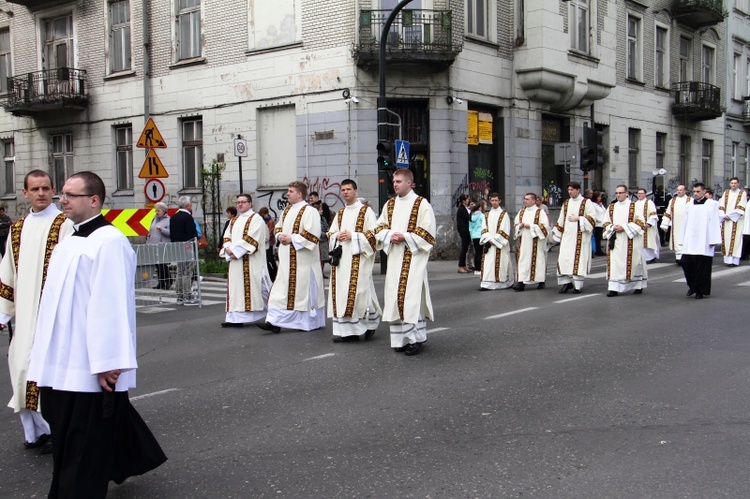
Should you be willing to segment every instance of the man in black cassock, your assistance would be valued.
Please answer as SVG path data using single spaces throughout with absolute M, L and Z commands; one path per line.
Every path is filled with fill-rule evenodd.
M 722 244 L 722 238 L 719 220 L 719 202 L 706 197 L 706 189 L 704 183 L 696 183 L 693 187 L 693 203 L 686 204 L 682 243 L 682 267 L 688 287 L 687 296 L 693 296 L 697 299 L 701 299 L 711 294 L 711 273 L 715 246 Z
M 162 464 L 167 459 L 146 425 L 129 402 L 128 389 L 135 386 L 136 356 L 135 299 L 135 255 L 126 237 L 105 220 L 100 211 L 106 192 L 102 180 L 93 172 L 81 172 L 69 177 L 59 197 L 65 213 L 74 224 L 74 233 L 56 246 L 50 259 L 45 287 L 42 294 L 35 338 L 27 379 L 37 382 L 49 407 L 50 421 L 53 434 L 53 475 L 49 498 L 105 498 L 110 480 L 120 483 L 130 476 L 144 473 Z

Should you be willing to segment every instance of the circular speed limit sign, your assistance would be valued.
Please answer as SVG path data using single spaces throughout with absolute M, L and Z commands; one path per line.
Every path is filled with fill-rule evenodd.
M 161 201 L 164 197 L 166 193 L 164 184 L 158 179 L 153 178 L 148 180 L 145 184 L 144 189 L 144 193 L 146 198 L 149 202 L 154 203 Z
M 234 139 L 234 155 L 237 157 L 247 157 L 248 155 L 247 144 L 247 140 L 243 139 Z

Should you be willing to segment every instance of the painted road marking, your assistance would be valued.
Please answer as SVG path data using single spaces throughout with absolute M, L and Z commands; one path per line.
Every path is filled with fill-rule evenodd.
M 426 331 L 427 335 L 428 334 L 439 332 L 450 329 L 451 328 L 445 327 L 437 327 L 439 328 L 434 328 Z
M 303 359 L 303 361 L 317 360 L 329 357 L 335 356 L 337 354 L 333 353 L 329 353 L 321 355 L 312 357 L 311 358 Z
M 565 299 L 554 301 L 554 303 L 563 303 L 587 298 L 601 295 L 603 293 L 595 293 L 593 294 L 589 294 Z
M 483 319 L 488 320 L 495 319 L 509 316 L 529 311 L 535 310 L 539 307 L 529 307 L 527 308 L 521 309 L 496 315 L 486 317 Z

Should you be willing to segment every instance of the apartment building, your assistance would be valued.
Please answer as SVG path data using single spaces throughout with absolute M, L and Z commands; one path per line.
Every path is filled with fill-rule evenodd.
M 743 186 L 750 186 L 750 170 L 749 166 L 750 156 L 750 0 L 729 0 L 726 33 L 726 47 L 727 61 L 725 78 L 727 83 L 724 101 L 725 112 L 725 178 L 738 177 Z
M 0 117 L 0 138 L 5 160 L 0 182 L 0 199 L 16 217 L 27 209 L 20 194 L 23 175 L 32 168 L 48 168 L 58 184 L 74 170 L 97 170 L 109 187 L 108 208 L 142 207 L 148 200 L 140 173 L 147 153 L 136 146 L 148 116 L 153 119 L 167 146 L 154 151 L 169 176 L 162 179 L 166 201 L 173 205 L 180 194 L 203 199 L 202 170 L 221 164 L 220 202 L 225 208 L 240 191 L 240 158 L 235 156 L 234 141 L 239 135 L 248 141 L 248 156 L 242 158 L 242 189 L 277 215 L 284 208 L 286 183 L 301 178 L 333 208 L 342 206 L 337 184 L 345 177 L 355 178 L 374 207 L 382 200 L 376 158 L 380 44 L 386 43 L 388 139 L 408 139 L 417 192 L 431 200 L 438 220 L 438 256 L 455 252 L 455 200 L 464 191 L 479 196 L 498 191 L 509 209 L 515 212 L 525 192 L 543 193 L 552 207 L 561 205 L 566 182 L 584 179 L 578 165 L 555 162 L 555 144 L 582 147 L 584 126 L 598 127 L 605 147 L 605 164 L 586 179 L 590 186 L 609 190 L 622 181 L 632 186 L 653 183 L 653 172 L 663 167 L 669 173 L 659 176 L 668 189 L 674 182 L 709 176 L 715 183 L 724 178 L 724 128 L 721 93 L 724 82 L 724 23 L 703 0 L 413 0 L 397 18 L 383 41 L 381 29 L 396 0 L 0 0 L 0 73 L 5 111 Z

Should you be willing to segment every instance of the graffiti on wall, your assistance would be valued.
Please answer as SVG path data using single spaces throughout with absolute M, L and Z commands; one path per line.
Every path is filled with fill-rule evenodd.
M 316 177 L 315 179 L 310 179 L 306 177 L 302 180 L 308 186 L 308 193 L 313 192 L 318 192 L 320 199 L 328 205 L 332 211 L 337 210 L 345 205 L 344 201 L 340 196 L 340 183 L 331 181 L 329 178 Z
M 460 196 L 464 194 L 469 194 L 470 186 L 468 180 L 468 173 L 463 178 L 460 184 L 454 192 L 452 199 L 453 206 L 458 206 Z

